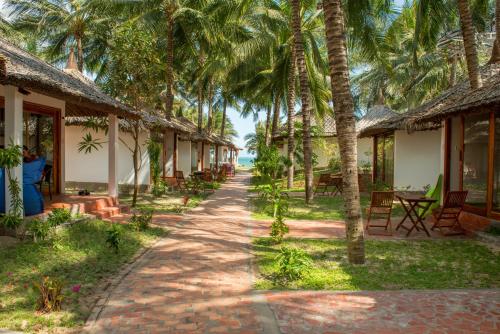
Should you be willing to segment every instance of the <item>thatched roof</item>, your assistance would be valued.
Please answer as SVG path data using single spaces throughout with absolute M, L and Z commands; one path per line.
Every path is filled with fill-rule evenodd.
M 128 107 L 111 97 L 103 93 L 94 83 L 79 72 L 72 69 L 63 71 L 47 63 L 0 37 L 0 84 L 17 86 L 24 89 L 66 101 L 66 115 L 71 116 L 96 116 L 111 113 L 121 116 L 134 118 L 138 116 Z
M 368 109 L 367 113 L 356 123 L 356 129 L 358 136 L 363 137 L 373 135 L 370 133 L 383 129 L 385 125 L 385 121 L 401 116 L 386 105 L 376 105 Z
M 481 88 L 475 90 L 471 90 L 468 80 L 464 80 L 452 87 L 436 98 L 424 104 L 413 110 L 404 121 L 406 128 L 411 131 L 421 130 L 433 126 L 437 126 L 445 119 L 459 114 L 480 112 L 488 108 L 496 107 L 500 105 L 500 66 L 496 64 L 484 66 L 481 70 L 483 84 Z

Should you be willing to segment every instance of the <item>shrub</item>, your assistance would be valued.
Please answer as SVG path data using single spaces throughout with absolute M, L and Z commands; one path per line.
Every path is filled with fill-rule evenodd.
M 36 310 L 42 312 L 46 313 L 60 310 L 64 297 L 62 291 L 64 286 L 63 282 L 57 279 L 53 279 L 49 277 L 44 277 L 39 283 L 35 281 L 34 285 L 39 294 L 36 304 Z
M 52 227 L 55 227 L 64 223 L 68 222 L 71 218 L 71 214 L 69 210 L 70 209 L 62 208 L 55 208 L 48 214 L 47 221 Z
M 271 230 L 270 235 L 275 243 L 281 243 L 285 234 L 289 233 L 289 227 L 285 224 L 284 217 L 288 209 L 288 195 L 281 192 L 276 200 L 276 211 L 275 209 L 276 214 L 275 219 L 271 226 Z
M 32 235 L 35 242 L 40 241 L 46 240 L 49 235 L 52 228 L 52 225 L 48 222 L 44 221 L 40 219 L 34 219 L 29 222 L 28 230 L 31 234 Z
M 152 222 L 153 215 L 154 211 L 151 209 L 145 208 L 143 208 L 139 209 L 139 214 L 135 213 L 134 213 L 130 220 L 130 223 L 133 228 L 137 231 L 143 231 L 147 229 Z
M 111 248 L 116 252 L 118 252 L 120 247 L 121 239 L 121 230 L 117 224 L 112 224 L 110 228 L 106 231 L 106 242 L 110 248 Z
M 8 190 L 11 196 L 10 206 L 5 215 L 3 215 L 0 221 L 1 224 L 10 229 L 17 229 L 21 224 L 23 220 L 23 200 L 21 194 L 21 186 L 18 179 L 12 175 L 12 169 L 22 164 L 22 148 L 18 145 L 11 144 L 7 147 L 0 150 L 0 168 L 5 168 L 6 177 L 8 184 Z
M 289 280 L 296 280 L 302 278 L 305 273 L 309 270 L 312 264 L 312 261 L 305 251 L 296 248 L 282 247 L 279 254 L 276 257 L 277 265 L 278 269 L 277 273 L 279 278 Z

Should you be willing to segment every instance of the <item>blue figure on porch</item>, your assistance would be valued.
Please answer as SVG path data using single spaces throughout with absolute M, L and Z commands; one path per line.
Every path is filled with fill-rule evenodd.
M 35 184 L 40 181 L 46 163 L 45 158 L 37 158 L 31 161 L 23 163 L 23 192 L 24 212 L 25 216 L 30 216 L 42 213 L 44 209 L 43 197 Z M 6 178 L 4 169 L 0 169 L 0 213 L 6 213 L 5 200 L 5 186 Z
M 41 180 L 45 165 L 46 162 L 44 157 L 40 157 L 28 162 L 23 162 L 23 190 L 24 212 L 25 216 L 30 216 L 42 213 L 44 209 L 43 197 L 38 188 L 36 184 Z

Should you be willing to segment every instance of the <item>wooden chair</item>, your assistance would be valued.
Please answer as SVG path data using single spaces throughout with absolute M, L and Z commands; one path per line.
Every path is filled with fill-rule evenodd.
M 435 209 L 433 212 L 434 223 L 431 230 L 438 229 L 444 235 L 456 235 L 465 234 L 465 231 L 461 225 L 459 221 L 459 217 L 463 209 L 469 191 L 451 191 L 446 194 L 445 200 L 442 207 Z M 442 229 L 447 229 L 450 231 L 448 233 L 444 233 Z
M 370 206 L 367 210 L 368 215 L 366 229 L 369 234 L 370 232 L 370 228 L 383 227 L 387 231 L 388 227 L 390 235 L 392 235 L 392 227 L 391 220 L 392 208 L 394 197 L 394 191 L 374 191 L 371 195 L 371 201 Z M 384 219 L 386 224 L 374 224 L 370 221 L 372 221 L 373 216 Z
M 176 171 L 175 174 L 176 183 L 178 190 L 183 191 L 188 191 L 189 189 L 188 184 L 185 178 L 184 177 L 183 171 Z
M 330 174 L 320 174 L 320 176 L 316 184 L 315 191 L 314 189 L 314 194 L 320 193 L 320 192 L 324 195 L 327 191 L 330 184 Z

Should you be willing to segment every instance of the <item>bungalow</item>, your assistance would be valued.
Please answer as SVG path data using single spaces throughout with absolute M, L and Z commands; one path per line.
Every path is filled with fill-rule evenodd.
M 377 184 L 382 184 L 398 190 L 422 190 L 435 184 L 441 172 L 441 166 L 435 162 L 440 161 L 441 151 L 441 130 L 439 125 L 430 125 L 421 128 L 419 132 L 407 133 L 405 119 L 419 110 L 406 113 L 387 112 L 385 118 L 373 118 L 372 122 L 359 129 L 358 135 L 361 139 L 370 140 L 372 167 L 372 181 Z M 385 110 L 391 110 L 387 106 Z
M 373 180 L 387 183 L 395 189 L 404 189 L 421 190 L 427 185 L 434 185 L 439 175 L 443 175 L 443 193 L 454 190 L 468 190 L 466 210 L 461 219 L 466 223 L 473 222 L 481 224 L 488 221 L 477 217 L 500 219 L 500 126 L 500 91 L 498 87 L 500 83 L 499 65 L 494 64 L 485 66 L 481 70 L 483 85 L 480 89 L 471 90 L 468 80 L 462 81 L 432 100 L 414 109 L 368 126 L 360 132 L 360 137 L 372 137 L 374 150 L 373 156 L 374 164 Z
M 444 191 L 455 190 L 468 190 L 466 210 L 470 213 L 495 219 L 500 219 L 500 92 L 500 66 L 496 64 L 485 66 L 482 71 L 483 84 L 481 88 L 471 91 L 467 80 L 441 95 L 436 102 L 419 109 L 419 113 L 412 114 L 405 122 L 410 131 L 415 131 L 432 126 L 441 126 L 442 132 L 440 168 L 444 177 L 443 185 Z M 469 215 L 470 220 L 478 222 L 473 216 Z
M 107 169 L 108 195 L 115 199 L 118 195 L 119 169 L 120 160 L 118 156 L 119 152 L 118 118 L 138 119 L 139 115 L 123 104 L 101 92 L 96 85 L 81 74 L 76 68 L 74 55 L 70 55 L 67 68 L 63 70 L 59 70 L 0 37 L 0 118 L 3 122 L 0 144 L 5 145 L 12 143 L 18 145 L 25 145 L 35 154 L 44 156 L 51 171 L 55 193 L 65 193 L 67 174 L 72 175 L 68 168 L 73 156 L 67 156 L 66 143 L 75 141 L 73 133 L 66 133 L 67 128 L 65 124 L 66 117 L 98 116 L 108 118 L 109 128 L 107 135 L 108 156 L 102 156 L 102 160 L 93 162 L 95 167 Z M 23 180 L 22 166 L 13 169 L 13 174 L 22 184 Z M 11 198 L 7 188 L 5 192 L 6 207 L 9 207 Z
M 312 140 L 313 138 L 313 152 L 316 158 L 316 168 L 323 169 L 328 167 L 332 159 L 336 157 L 339 158 L 338 153 L 338 146 L 335 121 L 332 115 L 326 115 L 323 120 L 319 121 L 315 119 L 312 123 L 313 131 Z M 379 121 L 388 119 L 397 114 L 390 109 L 381 105 L 376 105 L 368 110 L 365 116 L 356 123 L 356 129 L 358 133 L 371 125 L 375 124 Z M 372 140 L 366 137 L 359 137 L 357 141 L 358 161 L 359 167 L 363 169 L 371 168 L 373 147 L 372 146 Z M 288 144 L 287 131 L 286 127 L 283 127 L 281 133 L 273 139 L 277 142 L 283 156 L 287 156 Z

